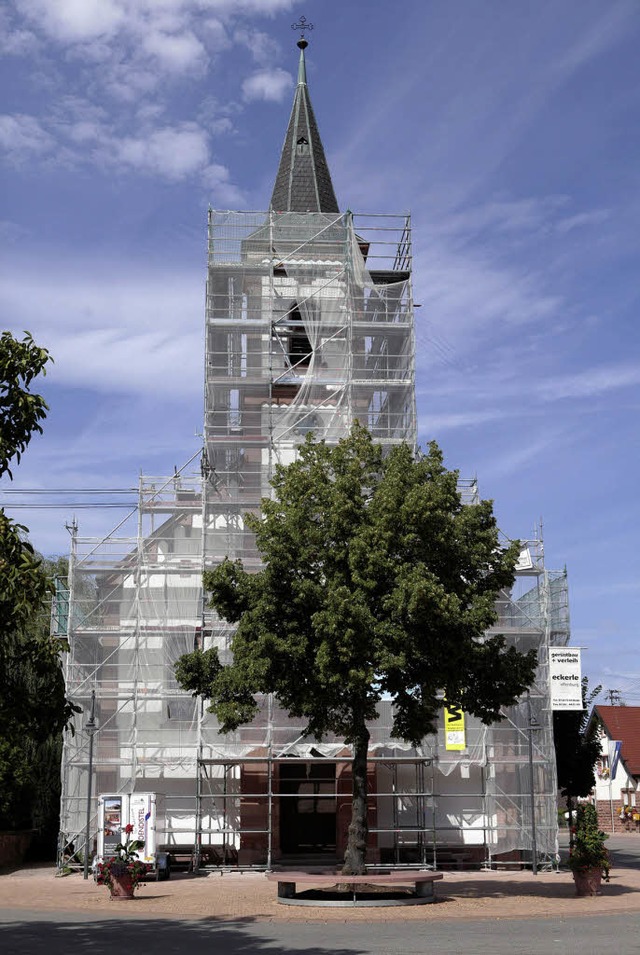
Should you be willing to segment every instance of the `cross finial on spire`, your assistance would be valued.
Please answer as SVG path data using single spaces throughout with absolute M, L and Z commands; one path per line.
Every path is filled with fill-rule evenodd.
M 337 214 L 339 210 L 320 136 L 310 100 L 306 77 L 305 49 L 308 45 L 305 34 L 313 29 L 313 25 L 304 17 L 300 17 L 299 22 L 291 24 L 292 29 L 302 32 L 297 44 L 300 51 L 297 83 L 288 127 L 273 190 L 270 207 L 279 212 L 294 212 L 298 213 L 317 212 Z
M 300 38 L 297 42 L 297 46 L 303 51 L 308 45 L 308 42 L 305 37 L 305 32 L 309 32 L 314 29 L 314 24 L 306 20 L 306 16 L 301 16 L 299 22 L 291 24 L 291 28 L 294 30 L 300 30 L 301 34 Z

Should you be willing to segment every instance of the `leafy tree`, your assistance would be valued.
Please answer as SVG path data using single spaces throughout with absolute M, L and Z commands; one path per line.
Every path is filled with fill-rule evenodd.
M 553 717 L 554 741 L 558 783 L 558 787 L 566 802 L 570 823 L 573 818 L 573 807 L 575 799 L 588 797 L 595 785 L 594 768 L 601 752 L 597 720 L 590 720 L 589 715 L 591 706 L 601 691 L 600 684 L 589 693 L 588 678 L 584 677 L 582 681 L 582 697 L 584 710 L 554 711 Z
M 30 389 L 31 381 L 40 373 L 45 373 L 45 366 L 49 358 L 48 352 L 35 344 L 30 333 L 26 332 L 22 341 L 16 339 L 6 330 L 0 337 L 0 477 L 6 474 L 11 479 L 10 463 L 14 457 L 19 461 L 34 432 L 42 432 L 40 421 L 45 418 L 48 407 L 42 396 L 32 393 Z M 0 632 L 4 635 L 11 628 L 23 624 L 29 617 L 33 608 L 39 606 L 47 586 L 38 571 L 40 560 L 35 556 L 32 546 L 24 539 L 28 528 L 11 521 L 0 508 Z
M 0 418 L 2 425 L 0 436 L 0 476 L 6 472 L 12 477 L 8 462 L 15 457 L 18 463 L 34 432 L 42 433 L 41 421 L 46 417 L 48 407 L 42 396 L 31 392 L 30 385 L 38 375 L 46 373 L 45 367 L 50 358 L 48 351 L 36 345 L 30 333 L 26 332 L 22 341 L 16 339 L 6 330 L 0 337 Z
M 0 699 L 0 828 L 10 829 L 31 828 L 56 828 L 59 793 L 59 768 L 61 752 L 62 732 L 76 707 L 67 700 L 60 660 L 60 644 L 50 637 L 50 602 L 43 598 L 38 604 L 34 604 L 31 616 L 24 624 L 5 633 L 0 644 L 0 678 L 3 684 Z M 62 571 L 62 562 L 42 561 L 39 569 L 45 594 L 49 596 L 53 575 Z
M 247 525 L 254 531 L 265 568 L 255 574 L 246 573 L 240 561 L 226 561 L 203 577 L 213 606 L 225 620 L 238 624 L 232 642 L 233 664 L 222 666 L 214 649 L 186 654 L 175 667 L 181 686 L 207 698 L 225 733 L 252 719 L 257 709 L 255 693 L 272 693 L 292 716 L 305 718 L 309 738 L 334 732 L 353 747 L 353 787 L 352 814 L 343 874 L 364 873 L 367 836 L 366 770 L 369 735 L 367 722 L 376 718 L 379 701 L 390 697 L 394 704 L 394 735 L 415 744 L 434 729 L 443 698 L 489 723 L 500 718 L 500 708 L 513 703 L 533 678 L 536 653 L 520 654 L 499 635 L 488 639 L 484 633 L 494 621 L 496 596 L 513 582 L 519 546 L 500 547 L 491 501 L 464 506 L 457 488 L 457 472 L 447 471 L 436 443 L 416 458 L 406 444 L 394 448 L 385 456 L 364 428 L 355 424 L 349 437 L 333 448 L 308 436 L 295 463 L 275 469 L 273 500 L 262 500 L 262 517 L 246 516 Z
M 52 592 L 52 574 L 60 568 L 43 561 L 26 538 L 27 528 L 14 522 L 0 508 L 0 716 L 0 828 L 19 828 L 44 825 L 54 810 L 56 777 L 59 772 L 61 733 L 76 708 L 65 698 L 58 646 L 49 636 L 49 599 Z M 47 351 L 37 346 L 28 332 L 21 342 L 5 331 L 0 338 L 0 475 L 12 476 L 10 465 L 14 458 L 19 461 L 34 432 L 41 432 L 47 406 L 42 396 L 32 393 L 31 385 L 35 377 L 44 372 L 49 356 Z M 43 775 L 56 765 L 53 786 Z
M 5 474 L 12 478 L 10 464 L 13 458 L 19 461 L 34 432 L 42 432 L 41 421 L 45 418 L 48 407 L 41 395 L 31 393 L 30 387 L 33 380 L 40 373 L 44 374 L 49 355 L 47 351 L 37 346 L 28 332 L 20 342 L 6 330 L 0 337 L 0 478 Z M 12 522 L 0 508 L 0 632 L 3 636 L 24 624 L 40 605 L 47 590 L 46 577 L 40 572 L 40 560 L 26 539 L 27 527 Z

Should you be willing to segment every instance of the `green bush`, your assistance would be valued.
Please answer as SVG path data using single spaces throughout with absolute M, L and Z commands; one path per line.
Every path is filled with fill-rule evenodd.
M 597 812 L 594 806 L 590 804 L 578 805 L 577 818 L 573 847 L 569 860 L 569 866 L 573 871 L 583 872 L 589 869 L 602 869 L 604 878 L 608 880 L 611 865 L 608 851 L 605 846 L 605 841 L 610 837 L 598 828 Z

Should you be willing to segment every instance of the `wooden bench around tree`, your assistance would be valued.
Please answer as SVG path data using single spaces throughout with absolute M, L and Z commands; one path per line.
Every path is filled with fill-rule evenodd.
M 390 905 L 395 904 L 423 904 L 436 901 L 435 882 L 443 879 L 443 874 L 439 872 L 420 870 L 398 870 L 387 872 L 371 872 L 364 875 L 344 875 L 339 872 L 321 872 L 317 873 L 287 870 L 267 872 L 267 879 L 278 883 L 278 902 L 285 904 L 327 905 L 346 904 Z M 302 897 L 296 890 L 296 886 L 301 884 L 325 889 L 335 886 L 347 887 L 351 898 L 340 901 L 336 899 L 321 900 Z M 371 886 L 389 888 L 413 885 L 414 889 L 413 894 L 386 900 L 382 895 L 378 902 L 370 899 L 365 902 L 358 902 L 358 895 L 362 895 Z

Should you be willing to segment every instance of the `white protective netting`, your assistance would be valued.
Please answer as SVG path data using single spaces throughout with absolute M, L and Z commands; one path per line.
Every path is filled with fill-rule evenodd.
M 173 665 L 184 652 L 216 644 L 226 661 L 232 628 L 203 605 L 202 571 L 228 556 L 258 570 L 259 556 L 243 515 L 258 512 L 276 463 L 289 463 L 309 430 L 330 443 L 339 441 L 358 417 L 384 446 L 415 441 L 414 344 L 410 275 L 410 233 L 407 218 L 291 213 L 211 213 L 207 294 L 205 385 L 205 446 L 201 474 L 141 480 L 139 509 L 103 541 L 74 540 L 68 592 L 60 595 L 60 619 L 67 621 L 70 646 L 66 667 L 68 692 L 83 708 L 75 736 L 67 735 L 63 762 L 62 857 L 81 844 L 86 809 L 88 736 L 84 728 L 93 690 L 96 696 L 93 798 L 104 792 L 156 792 L 159 798 L 158 843 L 218 848 L 217 863 L 265 865 L 277 850 L 285 763 L 308 764 L 305 778 L 286 784 L 314 794 L 306 802 L 335 812 L 339 836 L 348 800 L 348 752 L 340 739 L 308 740 L 302 726 L 265 698 L 253 723 L 223 737 L 214 718 L 176 684 Z M 450 852 L 453 862 L 489 861 L 506 853 L 531 850 L 531 801 L 528 703 L 512 708 L 501 723 L 489 729 L 467 715 L 465 751 L 446 750 L 443 725 L 417 749 L 391 738 L 392 706 L 384 701 L 371 731 L 371 825 L 382 862 L 437 864 L 437 853 Z M 546 572 L 534 541 L 528 561 L 512 592 L 501 596 L 495 629 L 520 649 L 537 648 L 540 666 L 529 702 L 537 721 L 532 752 L 538 848 L 547 860 L 556 852 L 555 778 L 547 680 L 547 645 L 568 641 L 566 578 Z M 462 488 L 466 502 L 477 500 L 475 483 Z

